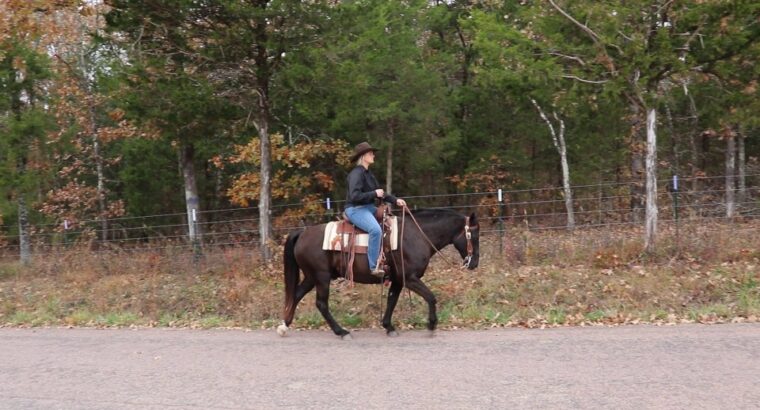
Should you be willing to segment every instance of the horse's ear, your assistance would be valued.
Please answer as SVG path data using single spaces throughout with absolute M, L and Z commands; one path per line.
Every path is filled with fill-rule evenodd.
M 470 215 L 469 220 L 470 225 L 477 225 L 478 223 L 477 218 L 474 212 Z

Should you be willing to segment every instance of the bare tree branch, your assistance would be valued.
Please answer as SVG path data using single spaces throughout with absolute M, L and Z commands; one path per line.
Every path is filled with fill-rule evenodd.
M 586 25 L 580 22 L 574 18 L 568 13 L 558 6 L 553 0 L 549 0 L 549 3 L 559 12 L 591 37 L 595 45 L 600 46 L 601 51 L 604 53 L 607 60 L 607 68 L 616 76 L 617 72 L 614 62 L 607 54 L 605 47 L 609 44 L 602 43 L 600 36 L 592 30 Z M 624 54 L 622 49 L 617 44 L 610 44 L 608 45 L 616 49 L 621 55 Z
M 587 66 L 584 60 L 579 57 L 570 55 L 566 55 L 561 53 L 555 52 L 551 52 L 548 54 L 576 61 L 583 66 Z
M 562 75 L 563 78 L 571 79 L 586 83 L 593 84 L 603 84 L 608 82 L 610 80 L 589 80 L 583 79 L 573 75 Z
M 549 0 L 549 2 L 554 8 L 589 35 L 593 40 L 597 44 L 601 44 L 600 37 L 592 30 L 587 26 L 581 23 L 566 12 L 557 5 L 553 0 Z

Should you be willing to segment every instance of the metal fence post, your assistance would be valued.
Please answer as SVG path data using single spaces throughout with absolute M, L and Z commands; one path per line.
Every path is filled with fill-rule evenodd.
M 65 219 L 64 222 L 64 228 L 63 237 L 64 249 L 68 248 L 68 237 L 67 232 L 69 228 L 69 223 L 68 219 Z
M 327 197 L 325 203 L 327 212 L 326 213 L 326 222 L 330 222 L 332 220 L 332 216 L 331 201 L 330 197 Z
M 499 247 L 501 256 L 504 254 L 504 234 L 505 236 L 504 227 L 504 210 L 503 193 L 501 188 L 499 188 L 498 191 L 499 215 Z
M 191 219 L 192 228 L 191 245 L 193 249 L 193 261 L 197 262 L 202 258 L 202 253 L 201 242 L 199 236 L 197 216 L 197 211 L 195 207 L 191 209 Z

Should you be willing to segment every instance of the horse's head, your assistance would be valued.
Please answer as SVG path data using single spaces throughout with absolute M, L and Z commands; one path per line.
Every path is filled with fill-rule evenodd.
M 479 225 L 475 213 L 473 213 L 468 217 L 466 217 L 463 229 L 453 240 L 453 244 L 464 260 L 463 266 L 471 270 L 477 268 L 479 261 Z

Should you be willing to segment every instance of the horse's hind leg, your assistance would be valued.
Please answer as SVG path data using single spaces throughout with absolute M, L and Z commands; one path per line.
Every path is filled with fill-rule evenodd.
M 403 286 L 401 282 L 394 280 L 391 284 L 389 291 L 387 302 L 387 307 L 384 315 L 382 320 L 382 324 L 385 329 L 388 336 L 399 336 L 392 324 L 392 315 L 394 311 L 396 306 Z
M 297 287 L 293 305 L 288 307 L 285 313 L 284 322 L 285 326 L 290 326 L 294 318 L 296 308 L 299 303 L 303 298 L 309 292 L 314 288 L 315 284 L 314 280 L 310 276 L 306 276 L 303 280 Z
M 428 328 L 431 332 L 435 330 L 438 321 L 436 309 L 436 298 L 432 291 L 418 278 L 407 278 L 406 287 L 419 295 L 428 303 L 429 309 L 429 313 Z
M 350 333 L 339 325 L 329 311 L 329 297 L 330 277 L 330 273 L 325 273 L 325 279 L 317 280 L 316 287 L 317 296 L 316 297 L 316 306 L 334 333 L 339 336 L 345 339 L 350 338 Z

